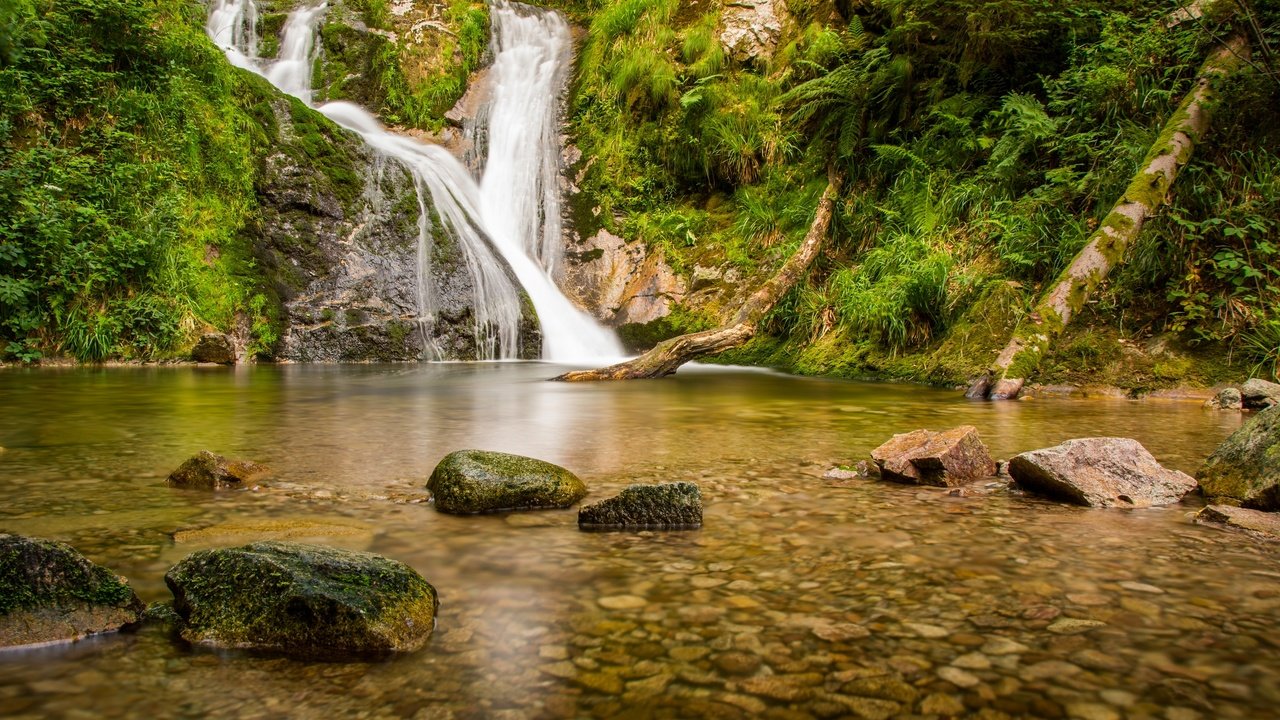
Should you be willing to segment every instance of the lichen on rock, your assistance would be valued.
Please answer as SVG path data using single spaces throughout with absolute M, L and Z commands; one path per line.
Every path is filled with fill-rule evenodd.
M 677 482 L 650 485 L 634 484 L 624 489 L 619 495 L 581 508 L 578 515 L 578 524 L 581 529 L 695 529 L 702 526 L 703 510 L 701 494 L 697 485 L 690 482 Z
M 1213 503 L 1237 505 L 1252 509 L 1274 511 L 1280 510 L 1280 406 L 1274 406 L 1257 414 L 1231 435 L 1219 446 L 1196 473 L 1196 479 L 1204 495 Z
M 233 489 L 240 488 L 269 471 L 265 466 L 249 461 L 231 459 L 207 450 L 203 450 L 187 460 L 167 477 L 167 484 L 172 487 L 186 489 L 209 490 Z
M 42 644 L 74 640 L 90 635 L 117 630 L 138 623 L 144 607 L 125 579 L 90 561 L 70 546 L 64 543 L 0 533 L 0 648 Z
M 330 659 L 379 657 L 421 649 L 432 632 L 438 601 L 435 589 L 410 566 L 378 555 L 313 545 L 267 541 L 234 548 L 199 551 L 188 556 L 166 574 L 165 581 L 175 597 L 173 609 L 182 619 L 181 637 L 191 643 L 218 647 L 263 650 L 306 659 Z
M 470 514 L 512 510 L 565 508 L 579 501 L 586 493 L 586 487 L 580 479 L 567 469 L 538 459 L 504 453 L 478 450 L 461 450 L 449 454 L 439 462 L 428 481 L 427 488 L 432 493 L 436 509 L 445 513 Z

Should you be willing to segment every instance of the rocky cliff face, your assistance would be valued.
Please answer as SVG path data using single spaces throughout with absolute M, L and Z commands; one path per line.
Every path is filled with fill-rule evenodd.
M 419 259 L 418 236 L 419 205 L 410 175 L 394 161 L 378 156 L 358 139 L 296 101 L 278 98 L 270 104 L 276 132 L 275 150 L 263 159 L 257 188 L 262 215 L 256 231 L 257 254 L 281 303 L 282 313 L 277 358 L 296 361 L 395 361 L 421 359 L 476 360 L 473 283 L 460 247 L 439 228 L 438 218 L 427 217 L 431 238 L 425 258 Z M 538 357 L 540 339 L 533 311 L 527 309 L 521 333 L 522 357 Z M 437 309 L 435 318 L 419 319 L 419 262 L 429 269 L 428 281 Z

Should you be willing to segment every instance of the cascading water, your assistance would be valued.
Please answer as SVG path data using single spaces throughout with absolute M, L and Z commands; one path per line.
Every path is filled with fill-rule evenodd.
M 550 271 L 559 257 L 560 225 L 556 108 L 569 42 L 568 26 L 556 14 L 498 0 L 493 5 L 496 51 L 493 100 L 490 108 L 489 151 L 483 183 L 479 186 L 460 163 L 444 149 L 389 132 L 368 112 L 349 102 L 330 102 L 316 108 L 339 125 L 360 135 L 376 151 L 401 163 L 412 174 L 419 200 L 419 323 L 429 344 L 436 304 L 430 282 L 431 229 L 428 225 L 428 201 L 460 246 L 473 281 L 478 358 L 514 359 L 518 351 L 522 298 L 493 252 L 496 247 L 531 299 L 543 330 L 543 357 L 547 360 L 593 362 L 613 359 L 623 354 L 615 337 L 567 300 L 551 280 Z M 310 104 L 314 38 L 327 4 L 293 10 L 282 29 L 280 58 L 269 61 L 256 57 L 256 10 L 253 0 L 218 0 L 209 16 L 206 31 L 233 64 L 262 75 L 276 87 Z

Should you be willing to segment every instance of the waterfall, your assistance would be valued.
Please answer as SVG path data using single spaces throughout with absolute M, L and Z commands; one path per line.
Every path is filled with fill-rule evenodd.
M 493 6 L 496 47 L 494 100 L 490 110 L 490 151 L 485 168 L 498 168 L 491 181 L 488 169 L 481 184 L 445 149 L 390 132 L 372 114 L 349 102 L 329 102 L 316 108 L 340 126 L 358 134 L 375 151 L 400 163 L 412 175 L 418 198 L 418 322 L 429 347 L 437 302 L 429 279 L 432 232 L 428 218 L 433 208 L 447 231 L 459 242 L 473 283 L 478 358 L 509 359 L 517 357 L 522 304 L 519 289 L 513 285 L 494 251 L 495 247 L 527 293 L 542 326 L 544 360 L 592 362 L 615 359 L 623 354 L 615 337 L 566 299 L 549 275 L 560 255 L 559 149 L 556 112 L 569 45 L 568 27 L 557 14 L 499 0 Z M 288 16 L 282 31 L 279 59 L 269 60 L 257 57 L 256 10 L 253 0 L 215 0 L 205 30 L 233 64 L 259 74 L 281 90 L 310 105 L 315 37 L 327 4 L 296 9 Z

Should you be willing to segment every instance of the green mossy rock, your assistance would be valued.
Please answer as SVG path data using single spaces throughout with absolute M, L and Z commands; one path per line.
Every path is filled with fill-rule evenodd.
M 1214 452 L 1196 474 L 1196 478 L 1203 493 L 1211 503 L 1237 505 L 1252 509 L 1272 511 L 1280 510 L 1280 406 L 1276 406 L 1259 413 L 1226 439 Z
M 231 489 L 240 488 L 269 471 L 267 467 L 253 462 L 230 459 L 207 450 L 203 450 L 190 458 L 168 476 L 167 484 L 172 487 L 184 489 L 209 490 Z
M 0 534 L 0 648 L 68 641 L 137 624 L 144 607 L 124 579 L 95 564 L 65 543 L 35 539 L 9 534 Z
M 175 598 L 173 607 L 184 623 L 180 636 L 189 642 L 218 647 L 263 650 L 305 659 L 333 659 L 379 657 L 421 649 L 432 632 L 438 603 L 436 590 L 411 567 L 377 555 L 319 546 L 280 542 L 260 542 L 241 547 L 201 551 L 191 554 L 168 572 L 164 578 Z
M 433 496 L 436 509 L 445 513 L 468 514 L 514 510 L 566 508 L 581 500 L 587 493 L 584 483 L 567 469 L 538 459 L 504 453 L 478 450 L 463 450 L 451 453 L 441 460 L 430 477 L 427 487 Z
M 695 529 L 701 527 L 703 511 L 701 494 L 697 485 L 690 482 L 677 482 L 652 485 L 632 485 L 624 489 L 619 495 L 579 509 L 578 521 L 580 529 Z

